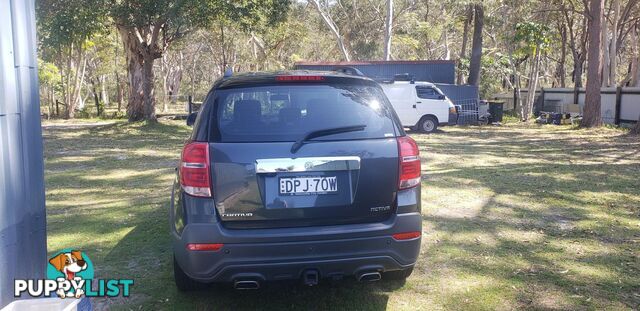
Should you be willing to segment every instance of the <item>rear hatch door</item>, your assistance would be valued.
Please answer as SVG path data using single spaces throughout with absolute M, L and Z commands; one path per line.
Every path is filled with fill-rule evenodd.
M 327 78 L 320 83 L 278 83 L 216 90 L 210 151 L 214 201 L 222 222 L 228 228 L 262 228 L 325 225 L 382 221 L 388 218 L 394 210 L 398 179 L 398 157 L 396 117 L 379 87 L 372 83 L 364 83 L 358 79 L 341 79 L 337 81 Z M 311 133 L 354 126 L 352 130 L 333 134 L 327 133 L 301 141 Z

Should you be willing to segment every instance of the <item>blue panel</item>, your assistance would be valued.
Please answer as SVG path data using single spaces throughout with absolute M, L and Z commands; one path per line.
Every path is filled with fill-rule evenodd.
M 461 85 L 443 84 L 437 83 L 436 86 L 448 97 L 453 101 L 468 100 L 479 100 L 479 92 L 478 87 L 469 85 Z
M 377 80 L 390 80 L 397 74 L 408 74 L 413 76 L 416 81 L 423 81 L 435 83 L 455 84 L 455 62 L 391 62 L 387 63 L 381 62 L 375 62 L 377 63 L 365 64 L 356 63 L 339 65 L 335 64 L 303 64 L 305 63 L 296 64 L 295 69 L 318 70 L 328 71 L 340 66 L 347 66 L 355 68 L 359 70 L 368 77 Z

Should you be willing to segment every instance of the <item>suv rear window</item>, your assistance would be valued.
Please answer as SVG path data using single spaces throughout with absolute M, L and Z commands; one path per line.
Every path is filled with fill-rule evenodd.
M 311 131 L 358 125 L 367 125 L 363 131 L 343 133 L 320 137 L 314 140 L 341 140 L 395 137 L 394 115 L 382 91 L 377 87 L 366 85 L 336 84 L 317 84 L 311 85 L 288 84 L 215 90 L 214 126 L 220 142 L 264 142 L 295 141 Z

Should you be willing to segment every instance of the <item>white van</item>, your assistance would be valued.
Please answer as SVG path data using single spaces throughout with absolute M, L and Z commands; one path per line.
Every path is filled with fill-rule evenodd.
M 403 126 L 426 133 L 434 132 L 439 126 L 450 125 L 455 125 L 458 117 L 456 108 L 452 102 L 434 84 L 427 82 L 396 81 L 392 83 L 382 83 L 380 84 L 395 110 Z

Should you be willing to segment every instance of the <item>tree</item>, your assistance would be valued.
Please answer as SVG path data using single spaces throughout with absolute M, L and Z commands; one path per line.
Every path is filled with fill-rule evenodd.
M 271 25 L 277 23 L 286 16 L 289 0 L 270 0 L 212 1 L 203 0 L 193 1 L 169 0 L 165 1 L 145 0 L 124 0 L 112 4 L 111 15 L 122 38 L 126 55 L 129 84 L 129 94 L 128 113 L 130 121 L 147 120 L 156 121 L 155 113 L 154 76 L 153 65 L 155 60 L 162 57 L 167 48 L 193 30 L 209 25 L 214 20 L 227 19 L 235 21 L 241 27 L 250 28 L 265 24 Z
M 391 46 L 392 42 L 393 24 L 393 0 L 387 0 L 387 14 L 385 26 L 385 37 L 384 56 L 384 60 L 389 61 L 391 58 Z
M 627 80 L 630 86 L 636 87 L 640 87 L 640 36 L 638 33 L 638 29 L 640 26 L 640 22 L 636 22 L 636 25 L 633 26 L 631 30 L 631 44 L 632 52 L 630 68 L 629 73 Z
M 105 13 L 103 0 L 89 0 L 85 1 L 75 0 L 44 0 L 36 2 L 38 15 L 38 31 L 40 42 L 40 54 L 44 60 L 54 63 L 60 71 L 61 91 L 65 107 L 65 118 L 74 118 L 76 108 L 82 101 L 81 93 L 86 71 L 86 43 L 92 36 L 105 30 Z
M 320 4 L 319 0 L 309 0 L 309 2 L 313 4 L 327 26 L 333 34 L 342 53 L 345 61 L 350 61 L 351 57 L 349 51 L 348 51 L 343 38 L 338 27 L 332 18 L 329 14 L 327 9 L 322 5 Z
M 471 24 L 473 20 L 473 5 L 468 5 L 465 12 L 463 23 L 463 31 L 462 36 L 461 51 L 459 57 L 457 79 L 457 84 L 463 84 L 463 73 L 462 75 L 463 68 L 463 64 L 462 60 L 467 60 L 467 49 L 469 30 L 471 28 Z
M 483 38 L 484 16 L 484 8 L 482 3 L 474 5 L 475 14 L 474 15 L 474 27 L 471 56 L 470 67 L 468 80 L 468 84 L 476 86 L 479 86 L 480 82 L 481 61 L 482 61 Z
M 602 125 L 601 110 L 601 89 L 602 59 L 601 43 L 602 33 L 602 24 L 604 12 L 604 0 L 591 0 L 588 19 L 589 19 L 588 36 L 589 44 L 587 81 L 583 119 L 581 125 L 583 127 L 596 127 Z
M 550 28 L 545 25 L 530 22 L 516 24 L 516 30 L 515 41 L 520 43 L 521 46 L 518 52 L 527 56 L 530 60 L 529 90 L 527 94 L 527 99 L 521 107 L 521 121 L 527 121 L 532 113 L 536 91 L 538 86 L 538 81 L 541 59 L 550 42 L 549 32 Z
M 584 14 L 575 14 L 575 12 L 579 12 L 582 10 L 575 6 L 574 1 L 561 1 L 559 8 L 563 16 L 567 26 L 568 38 L 569 39 L 568 43 L 573 59 L 573 67 L 572 76 L 576 93 L 579 88 L 583 87 L 583 69 L 587 54 L 587 23 L 588 19 L 586 18 L 587 12 L 586 13 L 587 8 L 584 8 Z M 575 27 L 579 27 L 577 31 Z
M 612 21 L 611 38 L 609 50 L 609 77 L 608 81 L 610 86 L 616 86 L 617 82 L 617 74 L 618 44 L 618 25 L 620 20 L 620 16 L 621 4 L 620 0 L 613 0 L 612 9 Z
M 61 79 L 59 75 L 59 69 L 52 63 L 46 62 L 41 59 L 38 59 L 38 78 L 42 89 L 41 94 L 41 103 L 44 103 L 48 108 L 49 116 L 54 115 L 59 116 L 59 108 L 58 101 L 56 97 L 56 92 L 61 88 Z

